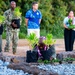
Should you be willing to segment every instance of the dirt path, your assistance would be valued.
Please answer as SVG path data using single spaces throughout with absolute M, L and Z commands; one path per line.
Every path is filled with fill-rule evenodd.
M 10 45 L 10 51 L 8 52 L 4 52 L 4 48 L 5 46 L 6 40 L 3 40 L 3 55 L 10 56 L 26 56 L 26 51 L 29 50 L 30 50 L 29 44 L 27 40 L 23 39 L 19 39 L 18 44 L 17 51 L 15 55 L 12 54 L 12 42 Z M 57 53 L 60 52 L 65 51 L 64 44 L 64 40 L 62 39 L 56 39 L 55 48 Z M 74 48 L 75 50 L 75 47 Z

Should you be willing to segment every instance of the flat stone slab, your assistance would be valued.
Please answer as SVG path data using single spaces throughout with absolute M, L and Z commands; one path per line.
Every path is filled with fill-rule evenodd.
M 57 75 L 59 74 L 49 71 L 51 72 L 44 70 L 40 69 L 36 66 L 40 65 L 37 63 L 24 63 L 14 64 L 15 63 L 11 64 L 7 67 L 9 68 L 13 69 L 11 68 L 16 69 L 23 70 L 24 72 L 28 72 L 29 74 L 38 75 Z
M 75 58 L 75 51 L 69 51 L 65 52 L 61 52 L 57 54 L 57 58 L 60 60 L 62 60 L 69 57 L 71 58 Z

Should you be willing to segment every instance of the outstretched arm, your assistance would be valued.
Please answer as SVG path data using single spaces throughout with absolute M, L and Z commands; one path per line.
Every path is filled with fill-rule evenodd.
M 28 19 L 26 17 L 25 20 L 26 26 L 28 26 Z

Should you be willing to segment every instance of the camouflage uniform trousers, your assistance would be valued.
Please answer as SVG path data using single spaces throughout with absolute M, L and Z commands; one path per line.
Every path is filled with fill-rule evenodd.
M 19 33 L 19 29 L 14 29 L 16 30 L 7 30 L 6 33 L 6 42 L 5 51 L 9 51 L 10 45 L 11 39 L 12 41 L 12 48 L 13 52 L 16 52 L 18 43 L 19 36 L 18 38 Z

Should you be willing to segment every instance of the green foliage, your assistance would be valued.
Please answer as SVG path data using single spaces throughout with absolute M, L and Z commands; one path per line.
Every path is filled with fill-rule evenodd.
M 63 37 L 63 29 L 64 31 L 63 24 L 63 20 L 67 13 L 67 6 L 65 6 L 63 1 L 61 0 L 62 1 L 58 0 L 54 2 L 53 1 L 53 5 L 54 9 L 53 8 L 54 16 L 54 23 L 52 29 L 52 34 L 57 37 Z
M 26 37 L 26 35 L 25 34 L 20 32 L 19 35 L 20 40 L 21 39 L 25 39 Z
M 20 28 L 20 32 L 26 34 L 27 34 L 27 28 L 25 24 L 25 19 L 22 15 L 22 20 Z
M 67 28 L 72 29 L 74 29 L 75 27 L 74 25 L 71 25 Z
M 28 36 L 27 36 L 26 40 L 27 39 L 30 43 L 32 47 L 33 49 L 35 45 L 36 44 L 38 43 L 38 39 L 35 34 L 36 33 L 32 33 Z
M 41 37 L 42 36 L 46 36 L 47 32 L 46 33 L 46 29 L 41 29 L 40 32 Z
M 68 57 L 63 60 L 65 61 L 75 61 L 75 58 Z
M 5 17 L 2 15 L 0 15 L 0 24 L 1 24 L 5 21 Z
M 41 63 L 44 62 L 40 59 L 39 61 L 38 59 L 38 63 Z
M 43 64 L 49 64 L 51 62 L 47 60 L 42 61 L 45 63 Z
M 69 21 L 68 21 L 70 25 L 71 25 L 73 21 L 71 20 L 73 19 L 69 19 Z
M 41 30 L 41 35 L 43 36 L 47 34 L 45 33 L 52 33 L 55 38 L 59 38 L 58 37 L 60 38 L 63 37 L 63 30 L 64 32 L 63 24 L 63 20 L 65 16 L 67 16 L 69 11 L 72 10 L 73 10 L 75 14 L 75 0 L 69 0 L 71 1 L 66 0 L 34 0 L 40 2 L 39 3 L 39 10 L 41 11 L 42 15 Z M 35 1 L 33 0 L 17 0 L 17 6 L 21 7 L 21 10 L 23 18 L 22 19 L 24 20 L 25 13 L 30 9 L 33 7 L 31 6 L 33 1 Z M 5 10 L 9 8 L 9 0 L 1 0 L 0 3 L 1 1 L 0 6 L 0 10 L 1 12 L 0 13 L 3 14 Z M 19 31 L 22 32 L 24 34 L 26 34 L 27 29 L 28 28 L 24 27 L 25 23 L 26 22 L 22 21 L 22 26 L 20 27 L 24 28 Z
M 2 37 L 4 39 L 6 39 L 6 34 L 7 33 L 3 32 Z
M 19 17 L 21 16 L 20 8 L 18 7 L 17 6 L 14 10 L 14 16 Z
M 45 61 L 41 60 L 38 60 L 38 63 L 50 64 L 59 63 L 59 60 L 57 59 L 51 59 L 53 60 L 48 61 L 50 60 L 43 60 Z
M 8 10 L 9 4 L 9 0 L 1 0 L 0 3 L 0 12 L 2 15 L 7 8 Z
M 74 29 L 75 27 L 75 25 L 73 25 L 73 20 L 72 19 L 68 19 L 70 20 L 68 21 L 70 26 L 67 28 Z
M 47 34 L 46 36 L 46 40 L 43 40 L 44 43 L 49 46 L 49 45 L 53 45 L 55 42 L 55 40 L 53 40 L 53 35 L 51 34 Z
M 61 61 L 59 59 L 53 59 L 49 61 L 47 60 L 42 61 L 44 60 L 38 60 L 38 63 L 50 64 L 59 63 Z M 66 62 L 70 62 L 75 61 L 75 58 L 69 57 L 66 58 L 62 60 L 62 61 Z

